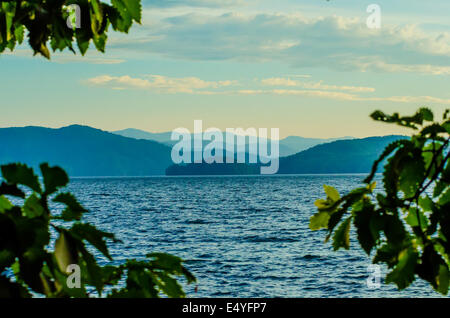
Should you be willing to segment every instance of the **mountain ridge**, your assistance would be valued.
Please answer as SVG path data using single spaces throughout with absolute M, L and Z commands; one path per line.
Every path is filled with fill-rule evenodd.
M 22 162 L 36 168 L 43 162 L 48 162 L 52 165 L 59 165 L 67 171 L 70 176 L 85 177 L 110 176 L 137 176 L 190 174 L 189 167 L 173 165 L 170 146 L 151 140 L 138 139 L 117 135 L 110 132 L 83 125 L 71 125 L 59 128 L 51 128 L 35 126 L 0 128 L 0 165 L 12 162 Z M 407 137 L 398 135 L 390 135 L 356 139 L 340 140 L 318 145 L 292 155 L 280 158 L 280 167 L 278 174 L 327 173 L 353 173 L 368 172 L 372 164 L 387 144 L 397 139 Z M 194 166 L 195 174 L 219 174 L 223 170 L 228 174 L 253 174 L 260 170 L 258 165 L 235 164 L 211 165 L 205 168 L 200 163 Z
M 406 136 L 398 135 L 390 135 L 386 136 L 377 136 L 358 139 L 342 140 L 321 144 L 287 157 L 281 157 L 279 161 L 279 169 L 277 174 L 334 174 L 357 173 L 369 173 L 375 160 L 379 157 L 387 145 L 396 140 L 406 138 Z M 231 164 L 211 165 L 203 163 L 201 164 L 172 165 L 166 169 L 166 175 L 213 175 L 260 174 L 260 164 Z
M 289 136 L 279 140 L 279 147 L 280 157 L 289 156 L 312 147 L 316 145 L 340 140 L 354 139 L 354 137 L 348 136 L 336 138 L 311 138 L 299 136 Z M 128 128 L 110 132 L 112 133 L 130 138 L 152 140 L 172 146 L 178 141 L 171 141 L 171 132 L 165 132 L 155 133 L 133 128 Z M 227 132 L 223 132 L 224 137 Z
M 168 146 L 149 140 L 138 140 L 117 135 L 98 129 L 81 125 L 71 125 L 59 128 L 50 128 L 35 126 L 4 128 L 0 128 L 0 163 L 5 163 L 18 161 L 29 164 L 35 168 L 42 162 L 48 162 L 52 165 L 58 165 L 65 169 L 71 176 L 124 176 L 157 175 L 164 174 L 166 167 L 172 163 L 170 155 L 171 150 Z

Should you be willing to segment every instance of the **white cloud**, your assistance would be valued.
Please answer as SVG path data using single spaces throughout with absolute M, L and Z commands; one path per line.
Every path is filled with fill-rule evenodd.
M 374 93 L 374 88 L 351 86 L 325 85 L 321 81 L 314 83 L 304 83 L 289 79 L 283 78 L 270 78 L 259 81 L 256 88 L 248 87 L 240 89 L 236 89 L 237 86 L 242 87 L 244 84 L 235 80 L 213 81 L 208 81 L 195 77 L 174 78 L 160 75 L 148 75 L 141 77 L 132 77 L 128 75 L 119 76 L 101 75 L 89 79 L 85 81 L 88 85 L 108 87 L 115 90 L 136 89 L 146 90 L 157 93 L 172 94 L 183 93 L 188 94 L 211 95 L 223 94 L 232 95 L 269 95 L 299 96 L 315 98 L 320 98 L 349 101 L 357 101 L 362 102 L 366 101 L 381 102 L 387 101 L 399 103 L 423 103 L 450 104 L 450 99 L 446 99 L 430 96 L 392 96 L 384 97 L 361 95 L 358 93 Z M 290 88 L 282 88 L 264 89 L 268 86 L 278 87 L 283 86 Z
M 269 90 L 239 90 L 238 94 L 251 95 L 267 94 L 282 95 L 303 96 L 307 97 L 311 97 L 324 98 L 338 100 L 359 100 L 359 97 L 356 95 L 347 93 L 330 91 L 318 90 L 310 90 L 288 89 L 273 89 Z
M 370 87 L 350 86 L 331 85 L 323 84 L 323 81 L 313 82 L 306 82 L 290 79 L 292 78 L 270 78 L 261 80 L 262 85 L 273 86 L 300 87 L 306 89 L 327 90 L 338 90 L 354 92 L 373 92 L 376 90 Z
M 260 90 L 239 90 L 238 93 L 245 95 L 258 95 L 262 94 L 283 95 L 300 96 L 322 98 L 337 100 L 352 101 L 366 101 L 385 102 L 387 101 L 401 103 L 412 103 L 416 104 L 421 103 L 450 104 L 450 99 L 445 99 L 429 96 L 401 96 L 379 97 L 365 97 L 354 94 L 341 92 L 318 90 L 281 89 L 263 90 L 259 89 Z
M 283 62 L 295 67 L 322 67 L 343 71 L 409 72 L 443 75 L 450 75 L 450 36 L 449 32 L 427 33 L 415 25 L 399 26 L 385 25 L 379 30 L 370 30 L 360 19 L 335 16 L 315 18 L 307 18 L 298 14 L 261 14 L 251 15 L 243 13 L 229 13 L 217 15 L 210 13 L 191 13 L 171 16 L 157 21 L 152 20 L 151 25 L 147 27 L 145 22 L 143 31 L 148 40 L 137 43 L 122 43 L 117 45 L 173 58 L 193 60 L 233 60 L 249 62 L 259 62 L 270 61 Z
M 366 57 L 344 62 L 341 66 L 342 68 L 347 69 L 354 68 L 364 72 L 372 70 L 380 72 L 397 73 L 417 73 L 437 75 L 450 75 L 450 66 L 441 66 L 426 64 L 390 64 L 383 61 L 379 58 L 368 58 Z
M 450 104 L 450 99 L 445 99 L 429 96 L 391 96 L 393 97 L 389 97 L 381 98 L 377 97 L 365 99 L 361 99 L 363 100 L 376 101 L 388 101 L 406 103 L 416 103 L 414 104 L 423 103 L 424 103 L 446 104 L 446 105 Z
M 127 75 L 119 76 L 101 75 L 87 80 L 88 84 L 99 86 L 108 86 L 117 89 L 125 89 L 129 88 L 151 90 L 156 92 L 174 94 L 172 93 L 207 94 L 215 93 L 212 91 L 207 91 L 207 89 L 214 90 L 229 86 L 236 85 L 236 81 L 206 81 L 196 77 L 174 78 L 158 75 L 149 75 L 143 78 L 132 77 Z

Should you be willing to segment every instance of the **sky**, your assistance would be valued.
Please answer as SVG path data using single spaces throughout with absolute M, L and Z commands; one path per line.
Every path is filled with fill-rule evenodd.
M 153 132 L 166 132 L 182 126 L 192 130 L 194 120 L 203 120 L 203 128 L 279 128 L 281 137 L 292 135 L 323 138 L 348 136 L 365 137 L 408 132 L 391 125 L 374 122 L 368 117 L 373 111 L 379 109 L 389 113 L 413 114 L 419 106 L 428 106 L 439 116 L 450 104 L 450 2 L 446 0 L 331 0 L 144 0 L 142 25 L 134 25 L 129 34 L 120 34 L 110 31 L 105 54 L 97 52 L 92 47 L 84 57 L 67 52 L 53 54 L 50 62 L 39 56 L 34 57 L 27 43 L 12 52 L 0 55 L 0 127 L 36 125 L 55 128 L 77 123 L 109 131 L 130 128 L 135 128 Z M 372 14 L 366 11 L 370 4 L 377 4 L 381 10 L 381 25 L 379 29 L 368 28 L 366 20 Z

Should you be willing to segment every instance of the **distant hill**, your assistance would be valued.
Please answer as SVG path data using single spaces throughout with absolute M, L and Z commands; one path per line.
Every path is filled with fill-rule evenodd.
M 388 144 L 398 139 L 405 138 L 404 136 L 392 135 L 393 136 L 371 137 L 362 139 L 342 140 L 332 142 L 315 146 L 291 156 L 280 158 L 278 174 L 315 174 L 338 173 L 369 173 L 373 163 L 379 156 Z M 218 165 L 220 164 L 211 165 L 203 163 L 204 164 L 173 165 L 166 170 L 166 175 L 198 175 L 213 174 L 217 175 L 240 174 L 260 174 L 259 165 L 231 164 Z
M 15 162 L 23 162 L 37 168 L 40 163 L 45 162 L 63 167 L 72 176 L 128 176 L 167 175 L 246 174 L 259 174 L 260 168 L 258 164 L 249 165 L 245 164 L 203 164 L 173 165 L 171 158 L 171 147 L 152 140 L 129 138 L 86 126 L 74 125 L 57 129 L 38 127 L 8 128 L 0 128 L 0 164 Z M 294 155 L 280 158 L 279 169 L 279 174 L 328 173 L 364 173 L 369 172 L 373 162 L 390 142 L 403 137 L 399 136 L 385 136 L 360 139 L 342 140 L 321 144 L 300 152 Z M 301 137 L 287 137 L 288 141 L 292 142 Z
M 119 135 L 130 138 L 139 139 L 151 140 L 166 144 L 172 145 L 174 142 L 171 141 L 171 132 L 155 133 L 153 133 L 142 130 L 131 128 L 127 128 L 129 129 L 126 129 L 115 131 L 110 132 L 117 135 Z
M 281 157 L 289 156 L 297 153 L 320 144 L 326 143 L 338 140 L 354 139 L 353 137 L 331 138 L 327 139 L 315 138 L 308 138 L 296 136 L 289 136 L 279 141 L 279 152 Z M 130 138 L 151 140 L 166 144 L 172 146 L 177 142 L 171 140 L 171 132 L 153 133 L 142 130 L 131 128 L 121 130 L 112 132 L 112 133 Z M 204 141 L 204 145 L 208 144 L 208 141 Z M 225 140 L 226 133 L 223 133 L 224 139 Z
M 349 136 L 338 138 L 330 138 L 326 139 L 316 138 L 308 138 L 297 136 L 289 136 L 279 141 L 281 145 L 292 150 L 288 154 L 287 152 L 282 155 L 283 157 L 292 155 L 304 150 L 314 147 L 314 146 L 339 140 L 343 140 L 356 139 L 353 137 L 347 137 Z
M 48 162 L 52 165 L 58 165 L 65 169 L 71 176 L 131 176 L 160 175 L 165 173 L 165 169 L 172 163 L 170 155 L 171 147 L 153 141 L 128 138 L 85 126 L 74 125 L 58 129 L 53 129 L 40 127 L 0 128 L 0 164 L 20 161 L 36 167 L 43 162 Z
M 387 145 L 396 140 L 407 137 L 396 135 L 390 135 L 392 136 L 372 137 L 361 139 L 341 140 L 319 145 L 301 152 L 297 154 L 280 159 L 280 165 L 279 174 L 299 174 L 342 173 L 365 173 L 370 172 L 373 163 L 381 154 Z

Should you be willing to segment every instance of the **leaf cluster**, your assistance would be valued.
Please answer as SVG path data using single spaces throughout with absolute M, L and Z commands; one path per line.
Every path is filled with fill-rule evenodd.
M 88 49 L 91 39 L 98 51 L 104 52 L 107 39 L 107 33 L 110 26 L 116 31 L 127 33 L 134 22 L 141 23 L 141 0 L 111 0 L 110 4 L 99 0 L 30 0 L 26 1 L 20 0 L 1 0 L 0 5 L 0 54 L 7 48 L 13 51 L 16 45 L 22 43 L 27 30 L 28 42 L 35 54 L 40 54 L 49 60 L 50 56 L 49 44 L 53 51 L 67 49 L 75 53 L 75 42 L 80 52 L 83 56 Z M 79 9 L 79 28 L 75 27 L 72 20 L 75 16 L 70 5 L 77 5 Z M 72 28 L 68 27 L 68 18 L 72 24 Z
M 450 271 L 450 182 L 449 147 L 450 121 L 448 117 L 449 111 L 444 112 L 442 122 L 435 122 L 433 113 L 428 108 L 421 108 L 412 116 L 403 117 L 398 114 L 388 115 L 380 111 L 375 112 L 370 116 L 375 120 L 407 127 L 415 131 L 411 138 L 398 140 L 388 145 L 379 158 L 373 165 L 372 171 L 364 181 L 365 186 L 354 189 L 342 197 L 334 187 L 325 186 L 326 198 L 315 201 L 318 212 L 310 218 L 310 228 L 314 230 L 327 229 L 326 242 L 332 237 L 334 250 L 350 248 L 350 231 L 352 224 L 356 229 L 357 240 L 367 255 L 373 256 L 372 263 L 385 263 L 390 270 L 386 278 L 386 283 L 395 283 L 399 289 L 404 289 L 418 277 L 430 283 L 435 290 L 443 294 L 448 294 Z M 374 177 L 381 164 L 384 164 L 383 181 L 383 190 L 375 192 Z
M 95 250 L 112 262 L 107 243 L 117 242 L 114 234 L 102 231 L 90 224 L 82 221 L 83 214 L 88 212 L 77 200 L 73 194 L 63 191 L 70 180 L 65 171 L 58 167 L 51 167 L 47 164 L 40 165 L 42 183 L 31 167 L 21 164 L 8 164 L 0 167 L 3 179 L 0 185 L 0 298 L 9 297 L 29 297 L 39 295 L 47 297 L 88 297 L 95 292 L 98 296 L 115 297 L 157 297 L 164 295 L 171 297 L 185 297 L 184 291 L 175 277 L 184 277 L 188 283 L 195 282 L 195 278 L 183 265 L 183 261 L 178 257 L 162 253 L 148 254 L 146 260 L 129 260 L 118 266 L 109 265 L 101 266 L 91 251 Z M 80 288 L 70 288 L 66 282 L 69 276 L 68 267 L 73 264 L 79 265 L 80 271 Z M 57 204 L 63 207 L 61 212 L 52 212 L 49 204 Z M 52 240 L 52 228 L 56 236 Z

